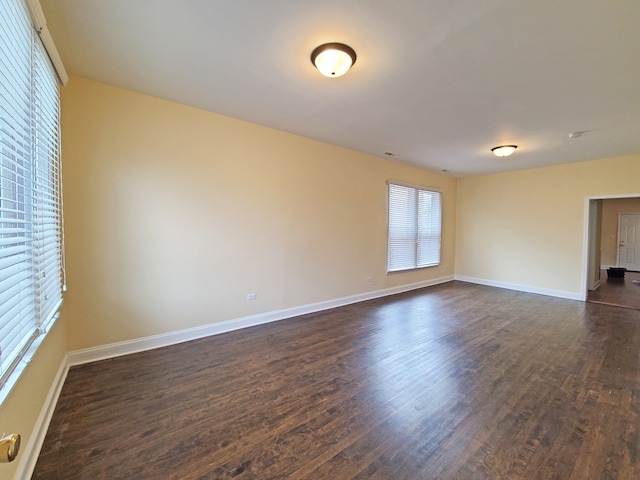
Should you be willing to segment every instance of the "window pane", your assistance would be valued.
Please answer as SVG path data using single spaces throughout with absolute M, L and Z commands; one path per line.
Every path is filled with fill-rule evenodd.
M 418 243 L 417 266 L 425 266 L 438 265 L 440 262 L 441 232 L 441 193 L 423 190 L 419 190 L 418 239 Z
M 417 209 L 417 198 L 415 189 L 399 185 L 389 184 L 389 214 L 388 237 L 388 272 L 416 267 L 416 247 Z

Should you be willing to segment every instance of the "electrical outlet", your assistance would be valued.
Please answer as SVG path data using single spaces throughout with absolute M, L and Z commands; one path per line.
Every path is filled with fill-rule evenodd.
M 255 293 L 251 293 L 247 295 L 247 300 L 256 300 L 257 296 L 257 294 Z

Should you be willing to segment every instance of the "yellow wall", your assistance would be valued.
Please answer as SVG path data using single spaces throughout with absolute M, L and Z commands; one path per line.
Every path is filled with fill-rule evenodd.
M 583 288 L 582 281 L 585 205 L 585 197 L 591 196 L 640 193 L 640 155 L 636 155 L 536 169 L 465 178 L 459 181 L 456 241 L 456 275 L 541 289 L 579 294 Z
M 608 199 L 603 201 L 602 235 L 601 238 L 601 264 L 608 266 L 617 266 L 617 254 L 618 250 L 617 246 L 618 224 L 618 217 L 619 213 L 640 213 L 640 198 L 621 198 L 619 199 Z
M 640 155 L 458 180 L 245 122 L 75 77 L 62 92 L 65 211 L 68 285 L 63 314 L 0 411 L 1 427 L 22 433 L 26 443 L 65 352 L 137 338 L 446 276 L 455 274 L 478 279 L 577 293 L 581 290 L 585 196 L 640 193 Z M 386 214 L 388 178 L 444 189 L 442 266 L 408 273 L 386 275 Z M 246 294 L 256 292 L 257 301 L 246 301 Z
M 60 317 L 53 326 L 36 352 L 34 357 L 24 371 L 19 381 L 0 408 L 0 433 L 19 433 L 21 437 L 21 449 L 18 457 L 14 462 L 7 464 L 0 464 L 0 478 L 5 479 L 13 478 L 22 462 L 26 460 L 25 451 L 38 417 L 67 350 L 66 333 L 64 322 L 64 317 Z
M 62 92 L 62 116 L 68 286 L 66 302 L 70 350 L 82 349 L 277 310 L 440 277 L 453 274 L 454 256 L 456 180 L 316 141 L 87 80 L 74 76 Z M 386 275 L 387 184 L 390 178 L 444 189 L 442 266 L 409 273 Z M 246 301 L 247 293 L 257 293 L 256 301 Z

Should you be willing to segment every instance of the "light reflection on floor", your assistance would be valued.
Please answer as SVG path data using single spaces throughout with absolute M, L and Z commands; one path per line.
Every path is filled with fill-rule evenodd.
M 430 301 L 428 297 L 422 296 L 400 305 L 389 304 L 381 307 L 377 313 L 380 329 L 377 341 L 369 352 L 372 377 L 372 386 L 380 403 L 395 420 L 393 424 L 400 430 L 419 427 L 419 422 L 445 408 L 460 398 L 460 393 L 454 372 L 455 364 L 452 360 L 454 350 L 445 337 L 449 329 L 440 323 L 439 306 Z M 407 352 L 415 351 L 415 345 L 421 345 L 419 356 Z M 429 336 L 425 338 L 425 323 L 429 326 Z

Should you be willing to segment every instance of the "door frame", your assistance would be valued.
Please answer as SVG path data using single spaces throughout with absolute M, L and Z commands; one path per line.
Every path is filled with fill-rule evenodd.
M 617 194 L 605 195 L 587 196 L 584 201 L 583 230 L 583 253 L 581 277 L 581 284 L 580 297 L 583 301 L 587 301 L 588 291 L 588 285 L 589 281 L 588 276 L 588 267 L 591 254 L 595 256 L 596 252 L 590 252 L 591 234 L 591 211 L 590 213 L 591 200 L 601 200 L 627 198 L 640 198 L 640 191 L 639 193 L 627 194 Z M 597 235 L 601 235 L 601 231 L 593 232 Z
M 602 220 L 602 212 L 603 200 L 589 200 L 589 235 L 587 277 L 587 291 L 593 291 L 600 287 L 601 252 L 596 250 L 602 243 L 598 241 L 598 237 L 601 237 L 601 220 L 598 225 L 598 219 Z M 596 268 L 597 270 L 597 280 L 596 277 Z

